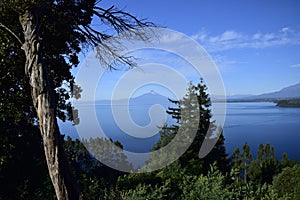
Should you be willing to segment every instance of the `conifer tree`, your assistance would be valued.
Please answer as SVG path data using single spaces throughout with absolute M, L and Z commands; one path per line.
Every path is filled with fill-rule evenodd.
M 246 184 L 247 182 L 247 176 L 250 164 L 252 160 L 252 155 L 251 153 L 249 144 L 247 142 L 243 145 L 242 149 L 244 150 L 241 153 L 241 169 L 243 173 L 243 179 Z
M 194 174 L 207 173 L 210 168 L 210 164 L 212 164 L 216 161 L 219 169 L 223 172 L 228 171 L 229 162 L 224 145 L 224 141 L 225 139 L 223 135 L 222 129 L 218 129 L 218 140 L 215 146 L 209 154 L 205 158 L 199 159 L 199 150 L 205 138 L 208 139 L 213 136 L 215 140 L 216 137 L 211 134 L 218 128 L 211 124 L 215 123 L 211 119 L 211 102 L 207 92 L 207 88 L 202 79 L 198 84 L 194 85 L 190 82 L 190 83 L 185 96 L 180 100 L 169 100 L 176 106 L 168 108 L 167 112 L 171 117 L 177 121 L 177 124 L 163 127 L 163 130 L 161 135 L 161 139 L 154 149 L 157 149 L 171 141 L 176 134 L 180 126 L 180 131 L 188 137 L 193 133 L 196 133 L 195 137 L 188 149 L 179 159 L 182 167 L 186 168 L 189 172 Z M 197 115 L 198 119 L 195 119 Z
M 273 176 L 279 172 L 279 163 L 277 157 L 276 158 L 274 147 L 270 147 L 272 146 L 269 144 L 265 144 L 267 145 L 260 144 L 258 150 L 256 159 L 251 162 L 251 165 L 249 169 L 249 178 L 255 181 L 259 181 L 262 186 L 265 183 L 271 183 L 273 179 Z
M 247 142 L 243 145 L 242 149 L 242 153 L 239 148 L 236 148 L 233 153 L 232 160 L 232 168 L 234 172 L 237 172 L 237 177 L 235 178 L 239 181 L 241 177 L 245 184 L 246 182 L 247 184 L 247 179 L 249 172 L 250 165 L 252 160 L 252 155 L 250 149 L 250 147 Z

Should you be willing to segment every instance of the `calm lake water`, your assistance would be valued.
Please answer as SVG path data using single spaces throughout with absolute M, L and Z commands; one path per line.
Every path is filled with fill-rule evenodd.
M 274 103 L 268 102 L 256 102 L 246 103 L 227 103 L 227 113 L 224 127 L 225 145 L 227 151 L 230 155 L 236 147 L 241 147 L 246 141 L 251 147 L 252 154 L 255 155 L 258 147 L 262 142 L 264 144 L 269 143 L 275 147 L 275 152 L 278 158 L 280 159 L 283 152 L 286 152 L 290 158 L 300 160 L 300 148 L 299 144 L 300 140 L 300 108 L 287 108 L 277 107 Z M 111 110 L 109 106 L 99 105 L 96 108 L 98 121 L 106 135 L 114 140 L 119 140 L 123 145 L 126 150 L 136 152 L 148 152 L 151 148 L 159 139 L 159 135 L 155 135 L 149 138 L 138 138 L 126 135 L 114 122 Z M 141 126 L 148 124 L 151 119 L 145 114 L 147 114 L 148 107 L 131 108 L 133 115 L 133 119 Z M 59 122 L 61 132 L 74 138 L 78 138 L 76 128 L 69 123 L 65 123 Z M 93 127 L 86 127 L 87 132 L 93 132 Z M 138 117 L 134 117 L 134 115 L 139 116 L 147 116 L 144 118 Z
M 232 153 L 235 147 L 241 147 L 246 141 L 250 145 L 252 153 L 255 155 L 259 144 L 262 143 L 264 144 L 269 143 L 275 147 L 275 152 L 278 158 L 281 158 L 282 153 L 286 152 L 290 158 L 296 159 L 300 160 L 300 108 L 291 108 L 277 107 L 274 103 L 268 102 L 253 102 L 249 103 L 227 103 L 227 114 L 224 129 L 224 133 L 227 152 Z

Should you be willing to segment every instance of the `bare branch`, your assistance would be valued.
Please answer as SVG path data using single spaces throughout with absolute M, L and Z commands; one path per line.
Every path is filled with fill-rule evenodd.
M 102 8 L 94 5 L 92 12 L 96 18 L 102 22 L 102 25 L 108 29 L 108 35 L 106 32 L 97 30 L 97 29 L 90 25 L 84 26 L 78 26 L 77 29 L 86 39 L 86 44 L 92 47 L 96 47 L 96 54 L 99 61 L 103 64 L 110 69 L 116 69 L 114 66 L 121 63 L 126 65 L 130 67 L 135 67 L 136 65 L 132 56 L 128 56 L 122 55 L 122 51 L 126 49 L 122 43 L 126 39 L 131 40 L 135 40 L 148 41 L 150 37 L 149 29 L 143 29 L 149 27 L 155 27 L 154 23 L 146 22 L 145 23 L 145 19 L 139 19 L 132 15 L 128 13 L 118 9 L 112 6 L 107 9 Z M 113 37 L 113 32 L 120 34 L 118 37 Z M 110 29 L 111 27 L 113 31 L 112 33 Z
M 20 38 L 10 29 L 6 26 L 0 22 L 0 27 L 4 28 L 5 30 L 9 32 L 9 33 L 17 39 L 20 44 L 20 45 L 24 45 L 23 44 Z
M 94 9 L 93 14 L 98 17 L 101 21 L 109 26 L 112 26 L 118 33 L 124 31 L 126 31 L 132 29 L 145 27 L 152 26 L 156 26 L 152 23 L 148 22 L 143 22 L 146 20 L 144 19 L 138 19 L 134 16 L 129 13 L 114 8 L 114 6 L 111 7 L 107 9 L 100 8 L 102 7 L 95 6 Z

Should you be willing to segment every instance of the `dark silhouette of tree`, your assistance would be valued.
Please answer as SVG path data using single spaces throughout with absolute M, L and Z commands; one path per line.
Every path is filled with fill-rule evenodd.
M 206 92 L 207 88 L 202 79 L 198 84 L 194 85 L 190 83 L 186 94 L 182 100 L 170 100 L 170 102 L 174 103 L 175 107 L 168 107 L 167 113 L 173 117 L 178 123 L 170 126 L 166 125 L 162 128 L 160 141 L 153 147 L 154 150 L 166 145 L 173 139 L 180 127 L 180 131 L 189 138 L 191 133 L 195 133 L 195 137 L 188 149 L 179 159 L 181 166 L 189 171 L 193 174 L 207 173 L 210 169 L 210 165 L 216 162 L 219 169 L 223 172 L 228 171 L 229 163 L 228 156 L 225 149 L 224 144 L 225 139 L 223 135 L 222 129 L 218 129 L 218 135 L 212 135 L 216 128 L 213 124 L 210 107 L 211 103 L 209 96 Z M 199 159 L 199 150 L 204 140 L 205 139 L 217 140 L 216 144 L 210 153 L 206 157 Z
M 257 181 L 262 185 L 265 183 L 272 183 L 273 177 L 275 175 L 279 172 L 279 163 L 275 154 L 275 151 L 273 146 L 272 148 L 270 144 L 265 144 L 267 145 L 260 144 L 258 150 L 256 159 L 252 161 L 249 170 L 249 175 L 250 180 Z
M 298 164 L 298 161 L 294 159 L 292 160 L 290 160 L 286 152 L 285 151 L 282 155 L 282 158 L 279 165 L 280 170 L 281 170 L 287 167 L 292 167 L 297 164 Z
M 23 57 L 23 51 L 13 42 L 10 33 L 0 28 L 0 44 L 0 78 L 0 155 L 0 178 L 1 186 L 0 199 L 39 199 L 43 198 L 50 199 L 55 199 L 54 191 L 47 169 L 45 157 L 43 150 L 42 140 L 38 128 L 35 124 L 35 119 L 36 115 L 33 111 L 29 85 L 24 77 L 24 71 L 22 69 L 24 64 L 23 60 L 16 57 Z
M 104 64 L 108 55 L 120 62 L 133 66 L 134 64 L 130 58 L 119 55 L 117 47 L 104 44 L 103 41 L 111 37 L 110 33 L 120 33 L 124 31 L 123 38 L 131 39 L 132 37 L 144 40 L 147 39 L 147 35 L 142 32 L 139 28 L 153 25 L 151 23 L 147 23 L 122 10 L 117 9 L 113 6 L 107 9 L 101 8 L 95 0 L 88 1 L 66 0 L 50 1 L 31 0 L 27 1 L 0 1 L 0 14 L 1 18 L 0 25 L 0 33 L 3 38 L 1 50 L 4 56 L 0 64 L 14 69 L 9 73 L 4 75 L 16 77 L 14 73 L 26 72 L 21 79 L 15 81 L 7 91 L 17 92 L 11 88 L 18 87 L 18 90 L 32 101 L 29 114 L 34 114 L 38 123 L 43 142 L 44 150 L 50 177 L 52 182 L 58 199 L 79 199 L 81 194 L 75 183 L 71 175 L 65 153 L 63 147 L 63 141 L 57 123 L 57 116 L 64 120 L 68 119 L 72 120 L 72 116 L 70 115 L 71 105 L 66 102 L 71 97 L 70 90 L 74 89 L 74 79 L 70 72 L 71 67 L 78 65 L 78 59 L 77 54 L 84 48 L 97 46 L 98 57 Z M 91 25 L 93 15 L 97 18 L 102 28 L 96 29 Z M 25 82 L 25 87 L 21 87 Z M 61 87 L 64 82 L 65 86 Z M 30 92 L 28 96 L 28 88 Z M 79 97 L 77 93 L 75 97 Z
M 253 158 L 251 153 L 249 144 L 247 142 L 243 145 L 242 150 L 244 151 L 242 151 L 240 156 L 241 162 L 241 168 L 243 176 L 243 179 L 246 184 L 247 182 L 247 176 L 250 164 L 251 160 L 252 162 L 252 158 Z
M 235 179 L 239 182 L 242 177 L 243 182 L 247 184 L 248 180 L 249 181 L 253 182 L 261 187 L 266 183 L 271 184 L 274 176 L 279 173 L 280 169 L 280 164 L 276 157 L 274 148 L 269 144 L 264 145 L 262 144 L 259 145 L 256 158 L 253 158 L 250 151 L 250 147 L 247 142 L 243 145 L 241 153 L 239 148 L 236 148 L 233 154 L 232 159 L 232 169 L 236 174 Z M 282 162 L 284 165 L 292 162 L 286 157 Z

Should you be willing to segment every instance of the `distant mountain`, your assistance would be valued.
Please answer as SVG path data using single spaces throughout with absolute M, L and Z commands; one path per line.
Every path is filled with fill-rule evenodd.
M 128 99 L 110 100 L 98 100 L 97 99 L 96 104 L 101 105 L 111 105 L 112 103 L 112 102 L 116 105 L 126 105 L 128 102 L 129 100 L 129 105 L 131 105 L 138 106 L 136 105 L 145 106 L 150 106 L 155 104 L 159 104 L 163 106 L 164 107 L 168 107 L 166 106 L 170 105 L 170 101 L 167 99 L 169 98 L 158 93 L 153 90 L 150 91 L 150 92 L 143 94 L 143 95 Z
M 279 91 L 275 92 L 262 94 L 260 95 L 256 95 L 255 98 L 258 99 L 268 99 L 266 98 L 273 99 L 285 99 L 296 98 L 300 98 L 300 83 L 290 86 L 284 88 Z
M 258 95 L 247 95 L 243 97 L 243 96 L 228 97 L 227 100 L 228 101 L 266 101 L 266 100 L 270 101 L 274 100 L 291 99 L 300 99 L 300 83 L 293 85 L 284 88 L 278 91 L 269 93 L 266 93 Z
M 170 102 L 167 97 L 155 92 L 156 91 L 151 90 L 150 92 L 137 97 L 133 98 L 130 99 L 129 102 L 131 105 L 146 105 L 161 104 L 163 106 L 169 105 L 170 103 Z

